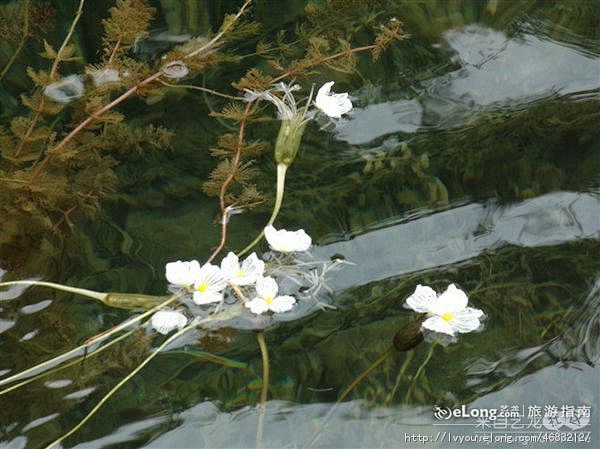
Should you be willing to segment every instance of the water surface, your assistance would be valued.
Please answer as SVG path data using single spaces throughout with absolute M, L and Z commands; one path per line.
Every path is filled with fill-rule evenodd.
M 319 300 L 334 307 L 321 310 L 316 303 L 304 304 L 266 332 L 272 368 L 263 447 L 305 447 L 317 429 L 322 429 L 314 447 L 478 447 L 446 441 L 417 444 L 406 435 L 434 436 L 441 430 L 457 435 L 512 434 L 527 430 L 510 423 L 480 429 L 473 420 L 439 421 L 433 415 L 434 406 L 484 408 L 566 405 L 592 407 L 592 422 L 581 428 L 593 441 L 567 447 L 593 447 L 598 444 L 600 289 L 600 134 L 598 130 L 600 75 L 599 7 L 596 2 L 441 2 L 392 2 L 396 16 L 405 23 L 410 39 L 394 46 L 380 65 L 360 58 L 357 76 L 339 75 L 335 86 L 350 92 L 356 108 L 337 124 L 310 123 L 299 156 L 291 169 L 279 226 L 307 229 L 315 244 L 305 258 L 320 261 L 341 256 L 350 263 L 329 274 Z M 225 130 L 213 120 L 200 95 L 178 94 L 155 105 L 129 104 L 131 119 L 161 124 L 176 132 L 173 151 L 126 163 L 118 170 L 125 187 L 105 202 L 95 221 L 78 220 L 82 245 L 62 257 L 59 270 L 20 269 L 20 276 L 57 279 L 69 284 L 101 290 L 165 294 L 164 263 L 179 259 L 203 258 L 218 241 L 217 202 L 203 194 L 199 186 L 214 164 L 207 151 Z M 81 448 L 251 447 L 255 444 L 262 359 L 252 330 L 222 329 L 196 332 L 162 353 L 105 405 L 65 446 Z M 33 383 L 0 399 L 0 446 L 8 448 L 42 447 L 77 423 L 93 405 L 147 353 L 150 342 L 143 336 L 129 340 L 101 356 Z M 0 305 L 0 374 L 7 376 L 68 349 L 132 315 L 73 295 L 31 289 L 3 296 Z M 337 396 L 390 345 L 394 334 L 415 315 L 402 305 L 419 282 L 441 290 L 456 282 L 486 314 L 485 327 L 446 347 L 425 342 L 409 353 L 393 355 L 367 377 L 322 425 Z M 157 35 L 172 28 L 173 34 L 198 33 L 216 24 L 225 8 L 198 2 L 199 16 L 179 2 L 158 2 Z M 237 250 L 262 228 L 269 214 L 268 206 L 233 217 L 227 248 Z M 303 2 L 289 2 L 289 14 L 258 1 L 256 18 L 275 28 L 303 20 Z M 85 15 L 88 28 L 77 32 L 90 56 L 102 8 Z M 263 174 L 259 186 L 272 196 L 275 171 L 270 153 L 256 163 Z M 2 96 L 9 105 L 28 81 L 14 75 Z M 204 350 L 231 360 L 230 366 L 209 363 L 197 354 Z M 278 124 L 256 129 L 256 137 L 274 140 Z M 59 20 L 69 23 L 74 1 L 57 9 Z M 152 40 L 142 50 L 148 53 L 165 51 Z M 2 269 L 5 280 L 14 273 Z

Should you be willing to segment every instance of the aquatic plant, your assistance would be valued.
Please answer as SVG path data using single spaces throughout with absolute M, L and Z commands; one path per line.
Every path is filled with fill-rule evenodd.
M 418 284 L 414 293 L 406 299 L 406 306 L 420 313 L 427 313 L 428 315 L 409 322 L 396 332 L 393 338 L 393 343 L 374 361 L 344 389 L 322 420 L 321 424 L 311 437 L 306 447 L 308 449 L 314 446 L 318 439 L 321 431 L 325 426 L 338 407 L 359 384 L 365 380 L 371 373 L 396 352 L 404 353 L 412 350 L 424 340 L 423 333 L 429 331 L 439 334 L 453 337 L 456 332 L 467 333 L 480 328 L 479 318 L 484 314 L 478 309 L 466 307 L 468 299 L 465 293 L 454 285 L 450 284 L 444 293 L 438 296 L 432 288 Z M 434 337 L 434 341 L 427 355 L 416 371 L 407 393 L 407 402 L 417 380 L 432 357 L 437 337 Z M 391 394 L 393 396 L 405 370 L 401 370 L 396 384 Z M 437 341 L 448 343 L 445 339 Z
M 291 310 L 299 298 L 316 296 L 327 270 L 328 262 L 303 262 L 288 258 L 288 266 L 295 272 L 288 277 L 296 284 L 297 297 L 279 292 L 282 288 L 254 253 L 239 266 L 239 255 L 250 250 L 262 238 L 262 233 L 242 251 L 223 258 L 220 267 L 211 263 L 226 245 L 228 222 L 237 211 L 255 206 L 264 200 L 252 181 L 259 173 L 252 167 L 253 159 L 269 147 L 264 141 L 244 141 L 248 125 L 271 119 L 258 108 L 258 101 L 265 98 L 277 107 L 281 124 L 275 143 L 274 159 L 278 169 L 276 202 L 267 225 L 269 242 L 275 251 L 289 252 L 308 249 L 312 239 L 304 232 L 289 233 L 271 228 L 282 204 L 286 170 L 291 166 L 299 150 L 305 128 L 314 115 L 313 104 L 335 119 L 352 108 L 347 94 L 328 94 L 333 81 L 323 87 L 317 103 L 312 102 L 312 87 L 303 107 L 297 107 L 292 92 L 302 88 L 285 80 L 312 78 L 320 65 L 345 74 L 354 71 L 355 53 L 370 51 L 375 59 L 395 41 L 404 38 L 401 22 L 394 18 L 368 27 L 373 33 L 373 44 L 353 47 L 347 39 L 300 26 L 295 37 L 287 42 L 281 37 L 276 48 L 260 42 L 256 53 L 268 61 L 270 69 L 251 68 L 234 86 L 244 97 L 226 94 L 201 86 L 177 84 L 181 80 L 230 61 L 225 45 L 256 34 L 258 26 L 243 17 L 252 2 L 247 0 L 236 13 L 225 17 L 219 30 L 212 36 L 191 38 L 152 61 L 135 58 L 135 45 L 146 37 L 155 10 L 144 0 L 117 0 L 104 21 L 102 60 L 63 77 L 61 69 L 68 62 L 81 62 L 72 38 L 87 2 L 80 0 L 69 30 L 58 48 L 45 41 L 42 57 L 52 62 L 46 70 L 26 70 L 36 87 L 32 95 L 21 98 L 30 113 L 13 119 L 10 129 L 0 131 L 2 149 L 0 208 L 11 220 L 0 242 L 0 253 L 7 254 L 26 235 L 37 259 L 42 248 L 50 254 L 54 243 L 51 234 L 60 235 L 65 224 L 74 229 L 74 214 L 80 210 L 92 217 L 100 207 L 100 201 L 117 188 L 118 180 L 115 171 L 121 157 L 131 150 L 162 149 L 169 147 L 172 133 L 150 125 L 143 130 L 128 123 L 120 105 L 135 95 L 143 99 L 163 98 L 167 88 L 179 87 L 233 100 L 212 116 L 219 120 L 233 122 L 237 130 L 222 136 L 212 154 L 221 160 L 204 185 L 204 193 L 219 198 L 221 217 L 221 241 L 202 266 L 196 261 L 168 263 L 164 271 L 172 287 L 171 297 L 147 297 L 135 294 L 97 292 L 48 282 L 26 281 L 7 281 L 0 286 L 32 285 L 45 286 L 98 299 L 112 306 L 147 310 L 88 340 L 81 346 L 0 381 L 0 386 L 20 381 L 0 393 L 4 394 L 74 362 L 70 357 L 92 357 L 133 332 L 131 326 L 148 325 L 163 336 L 175 331 L 104 395 L 79 423 L 50 444 L 52 448 L 77 431 L 124 385 L 176 338 L 196 328 L 222 326 L 243 315 L 257 331 L 257 340 L 263 357 L 263 366 L 257 446 L 261 444 L 265 405 L 269 386 L 269 355 L 262 329 L 271 324 L 271 315 Z M 274 275 L 284 273 L 282 262 L 274 256 Z M 7 266 L 26 266 L 28 262 L 9 260 Z M 319 277 L 307 274 L 315 267 L 323 269 Z M 309 283 L 308 293 L 299 291 Z
M 504 341 L 511 342 L 545 343 L 544 335 L 559 338 L 565 329 L 561 322 L 561 315 L 565 309 L 565 299 L 576 298 L 588 278 L 583 276 L 568 280 L 561 276 L 570 291 L 565 295 L 560 286 L 540 285 L 539 279 L 549 279 L 544 269 L 555 262 L 548 260 L 556 255 L 549 251 L 536 251 L 535 261 L 528 253 L 512 248 L 508 254 L 481 257 L 474 264 L 460 265 L 410 275 L 355 289 L 348 294 L 336 295 L 336 305 L 343 304 L 343 313 L 332 312 L 320 314 L 312 322 L 308 319 L 291 321 L 269 333 L 260 333 L 256 336 L 263 360 L 263 380 L 250 373 L 252 383 L 244 387 L 244 395 L 238 389 L 251 369 L 249 365 L 235 360 L 220 358 L 212 353 L 214 348 L 204 338 L 197 344 L 188 344 L 182 349 L 173 348 L 176 339 L 188 332 L 187 338 L 192 339 L 192 331 L 204 335 L 217 334 L 223 336 L 220 347 L 233 348 L 234 355 L 252 353 L 252 345 L 245 345 L 251 348 L 245 353 L 233 344 L 228 343 L 229 337 L 240 338 L 244 345 L 251 333 L 222 330 L 229 322 L 225 316 L 215 313 L 212 317 L 222 318 L 226 321 L 213 320 L 200 323 L 193 329 L 185 330 L 183 326 L 202 313 L 214 313 L 212 307 L 240 306 L 227 309 L 231 316 L 267 319 L 278 316 L 267 311 L 254 317 L 241 305 L 233 286 L 224 288 L 223 305 L 219 302 L 198 306 L 193 300 L 196 275 L 192 272 L 201 268 L 200 263 L 191 263 L 179 274 L 167 267 L 167 279 L 173 284 L 184 287 L 180 298 L 145 317 L 132 326 L 144 325 L 130 331 L 121 329 L 119 336 L 109 342 L 98 340 L 100 347 L 96 351 L 94 337 L 84 349 L 88 349 L 90 358 L 106 352 L 110 345 L 123 337 L 131 337 L 127 341 L 139 338 L 147 343 L 136 346 L 137 351 L 124 351 L 121 345 L 110 346 L 117 354 L 105 358 L 113 363 L 106 369 L 113 369 L 123 360 L 115 374 L 122 378 L 139 372 L 138 365 L 164 338 L 149 330 L 152 325 L 159 334 L 174 332 L 179 336 L 169 337 L 169 349 L 162 354 L 164 364 L 155 371 L 170 371 L 166 374 L 159 373 L 156 383 L 165 393 L 168 389 L 168 400 L 174 409 L 204 398 L 218 398 L 224 410 L 236 410 L 242 406 L 259 402 L 258 391 L 260 392 L 263 413 L 268 391 L 273 398 L 295 400 L 300 396 L 315 403 L 315 388 L 309 392 L 301 390 L 298 386 L 310 385 L 328 387 L 333 393 L 320 393 L 324 399 L 336 395 L 333 400 L 343 401 L 352 393 L 366 404 L 392 404 L 400 400 L 409 405 L 413 400 L 423 404 L 441 399 L 453 403 L 471 396 L 470 389 L 452 385 L 451 375 L 430 365 L 431 360 L 442 366 L 452 360 L 462 360 L 462 356 L 487 358 L 481 349 L 464 348 L 470 344 L 469 337 L 465 338 L 464 344 L 456 347 L 428 346 L 423 344 L 422 319 L 418 319 L 397 331 L 400 322 L 404 324 L 406 311 L 398 312 L 403 299 L 411 293 L 417 283 L 431 285 L 441 292 L 449 282 L 458 282 L 481 308 L 492 312 L 505 323 L 512 333 Z M 482 122 L 497 131 L 485 132 L 476 124 L 470 140 L 483 143 L 470 148 L 461 139 L 461 133 L 451 132 L 417 134 L 409 143 L 396 142 L 393 138 L 374 149 L 352 146 L 352 152 L 309 151 L 299 145 L 294 147 L 293 175 L 288 186 L 278 167 L 277 192 L 287 189 L 285 208 L 282 195 L 278 207 L 273 207 L 272 216 L 281 208 L 283 223 L 288 226 L 302 226 L 314 232 L 332 228 L 331 223 L 339 219 L 339 230 L 345 234 L 342 238 L 350 239 L 381 218 L 402 213 L 418 207 L 443 207 L 449 200 L 449 190 L 453 199 L 472 192 L 469 182 L 484 183 L 491 188 L 511 184 L 489 176 L 500 159 L 498 154 L 505 154 L 509 164 L 504 173 L 514 170 L 515 165 L 523 167 L 520 186 L 533 182 L 535 186 L 527 192 L 524 188 L 514 194 L 519 198 L 558 185 L 564 185 L 562 172 L 567 170 L 558 163 L 546 164 L 535 171 L 534 179 L 528 175 L 533 171 L 525 166 L 528 161 L 517 161 L 522 149 L 516 144 L 525 134 L 515 131 L 517 121 L 528 118 L 528 114 L 520 115 L 510 122 L 510 128 L 496 125 L 503 111 L 499 114 L 490 113 Z M 224 212 L 221 218 L 222 240 L 221 250 L 227 248 L 227 225 L 233 221 L 244 220 L 249 214 L 239 217 L 239 213 L 246 209 L 243 204 L 261 206 L 263 211 L 273 203 L 270 195 L 259 195 L 258 191 L 269 192 L 274 179 L 249 150 L 240 160 L 245 166 L 238 166 L 238 173 L 230 177 L 232 164 L 224 165 L 223 184 L 216 183 L 215 197 L 220 197 L 225 180 L 229 179 L 224 198 Z M 284 294 L 294 292 L 296 302 L 290 314 L 298 313 L 298 308 L 307 305 L 310 294 L 327 293 L 327 271 L 345 264 L 338 259 L 311 264 L 305 260 L 311 255 L 266 254 L 262 254 L 268 268 L 260 273 L 277 279 Z M 181 95 L 184 90 L 232 100 L 240 107 L 247 106 L 242 88 L 229 96 L 203 86 L 213 84 L 218 77 L 231 81 L 216 67 L 217 74 L 203 73 L 202 86 L 181 83 L 191 73 L 184 60 L 176 59 L 161 66 L 162 77 L 157 80 L 160 86 L 141 99 L 149 104 L 171 95 Z M 251 108 L 257 107 L 256 121 L 247 120 L 244 134 L 234 127 L 240 125 L 221 117 L 216 117 L 218 124 L 231 128 L 232 134 L 214 149 L 215 156 L 233 161 L 236 155 L 239 135 L 249 136 L 244 143 L 249 144 L 248 139 L 260 136 L 264 141 L 249 141 L 266 151 L 266 141 L 274 142 L 277 131 L 283 129 L 282 123 L 276 122 L 275 126 L 266 120 L 273 114 L 264 113 L 272 105 L 254 100 Z M 377 21 L 377 16 L 366 14 L 365 2 L 320 2 L 330 7 L 327 20 L 314 20 L 313 24 L 322 23 L 318 31 L 334 38 L 345 37 L 357 22 L 345 19 L 350 11 L 363 21 Z M 90 82 L 95 86 L 117 82 L 118 73 L 113 68 L 89 73 L 84 80 L 77 75 L 61 81 L 68 81 L 67 87 L 55 84 L 44 92 L 54 95 L 64 93 L 63 98 L 75 97 Z M 469 382 L 478 382 L 478 391 L 492 391 L 505 385 L 517 378 L 509 361 L 501 359 L 498 371 L 489 360 L 480 360 L 482 366 L 493 374 L 477 379 L 477 374 L 471 374 Z M 220 268 L 224 278 L 233 284 L 242 284 L 241 292 L 247 299 L 246 306 L 257 292 L 246 277 L 233 271 L 244 266 L 238 256 L 236 263 L 224 263 L 225 259 L 234 260 L 228 256 L 221 260 Z M 101 294 L 96 298 L 102 301 L 115 297 L 114 306 L 127 304 L 140 309 L 162 304 L 168 298 L 146 298 L 146 302 L 139 295 Z M 360 364 L 383 357 L 378 351 L 387 349 L 391 353 L 409 351 L 401 358 L 386 357 L 381 364 L 381 372 L 374 372 L 377 365 L 359 379 L 351 380 L 364 367 Z M 103 373 L 97 366 L 105 363 L 92 363 L 85 358 L 86 372 L 82 374 L 74 370 L 66 373 L 65 377 L 74 379 L 79 384 Z M 328 139 L 314 139 L 327 133 L 327 128 L 318 130 L 308 122 L 303 137 L 313 147 L 326 149 Z M 298 83 L 288 79 L 287 87 L 302 84 L 301 90 L 294 91 L 295 96 L 301 98 L 301 91 L 307 92 L 314 75 L 299 79 Z M 426 29 L 434 34 L 439 28 L 437 15 L 420 12 L 422 18 L 433 25 Z M 274 353 L 275 369 L 269 369 L 269 356 L 266 340 L 277 343 L 278 352 Z M 278 89 L 279 83 L 274 85 L 266 83 L 265 89 L 282 101 L 286 100 L 284 91 Z M 502 153 L 497 147 L 483 142 L 485 137 L 501 142 L 510 131 L 511 139 L 504 139 L 506 152 Z M 373 92 L 366 89 L 359 94 L 352 88 L 353 100 L 359 104 Z M 574 113 L 554 112 L 544 118 L 561 120 L 573 117 Z M 331 175 L 331 164 L 325 163 L 334 159 L 341 159 L 339 173 L 335 172 L 335 180 Z M 550 133 L 550 125 L 543 126 L 542 120 L 533 122 L 539 134 Z M 122 394 L 118 397 L 128 404 L 135 404 L 138 395 Z M 551 312 L 538 312 L 535 306 L 547 302 L 553 305 Z M 189 360 L 200 360 L 220 364 L 215 368 L 206 368 Z M 324 373 L 334 379 L 327 386 L 315 383 Z M 423 8 L 445 11 L 455 6 L 437 6 L 432 1 Z M 265 49 L 271 56 L 283 49 L 277 40 L 274 45 Z M 141 399 L 153 403 L 162 400 L 154 391 Z M 130 242 L 123 238 L 123 254 L 133 254 Z M 345 75 L 336 76 L 328 72 L 323 80 L 334 79 L 341 84 Z M 540 361 L 527 367 L 533 369 L 543 366 L 547 359 L 540 357 Z M 296 354 L 299 347 L 311 347 L 310 354 Z M 498 198 L 511 197 L 513 193 L 502 188 Z M 298 361 L 294 370 L 282 365 L 290 360 Z M 277 368 L 278 354 L 286 354 L 285 361 Z M 260 65 L 262 73 L 273 73 L 270 66 Z M 58 413 L 68 406 L 52 403 Z M 206 262 L 207 253 L 199 252 L 195 256 Z M 446 141 L 450 142 L 450 151 L 440 152 Z M 109 398 L 120 388 L 125 387 L 125 383 L 120 383 L 110 393 Z M 215 264 L 219 259 L 219 250 L 210 258 Z M 101 424 L 102 415 L 96 415 L 93 424 Z M 307 207 L 315 211 L 313 220 L 306 212 Z M 135 357 L 123 357 L 121 352 L 133 352 Z M 581 253 L 589 252 L 589 246 L 581 245 Z M 47 353 L 40 353 L 39 357 L 45 359 L 50 350 L 43 348 Z M 334 342 L 329 345 L 316 345 L 324 340 Z M 554 159 L 548 154 L 549 162 L 558 162 L 565 159 Z M 245 203 L 245 198 L 251 194 L 255 200 Z M 377 338 L 380 334 L 385 344 L 379 346 Z M 269 370 L 276 381 L 269 384 Z M 297 285 L 297 290 L 284 284 L 288 282 Z M 546 104 L 546 109 L 554 109 L 555 103 Z M 44 319 L 52 320 L 52 314 L 44 314 Z M 410 3 L 403 2 L 403 7 L 414 8 Z M 120 112 L 129 114 L 127 108 L 118 108 Z M 134 406 L 120 404 L 120 410 Z M 126 140 L 128 133 L 124 132 L 119 138 Z M 502 12 L 504 3 L 500 2 L 498 13 Z M 135 58 L 135 48 L 127 55 Z M 317 187 L 307 193 L 307 185 Z M 578 176 L 573 176 L 578 182 L 586 183 Z M 375 326 L 368 326 L 375 320 L 381 321 Z M 356 78 L 345 78 L 354 85 Z M 231 147 L 229 154 L 224 154 L 227 145 Z M 143 190 L 147 185 L 142 181 L 139 188 Z M 361 212 L 353 215 L 352 206 Z M 76 218 L 77 209 L 68 215 Z M 467 180 L 465 189 L 459 179 Z M 334 393 L 339 385 L 342 395 Z M 558 102 L 560 106 L 569 107 L 568 103 Z M 132 185 L 138 179 L 126 179 Z M 112 321 L 121 319 L 122 315 L 114 316 Z M 61 332 L 72 338 L 73 332 Z M 321 306 L 332 307 L 326 300 Z M 137 282 L 143 286 L 146 280 L 142 279 Z M 524 159 L 532 159 L 530 151 Z M 88 330 L 79 328 L 79 335 Z M 176 245 L 174 237 L 168 244 Z M 477 160 L 478 151 L 484 155 Z M 492 354 L 502 353 L 494 348 Z M 259 442 L 262 430 L 256 435 Z M 485 340 L 476 346 L 485 346 Z M 392 348 L 389 341 L 394 335 Z M 395 51 L 395 58 L 402 52 Z M 55 129 L 62 127 L 59 121 Z M 299 185 L 305 191 L 297 191 Z M 542 327 L 543 333 L 535 332 Z M 194 175 L 202 181 L 203 176 Z M 226 51 L 224 46 L 217 51 Z M 198 83 L 196 78 L 189 83 Z M 262 304 L 268 301 L 261 297 Z M 274 163 L 269 157 L 267 163 Z M 327 191 L 322 187 L 325 181 Z M 69 342 L 70 348 L 76 344 Z M 316 40 L 315 45 L 323 44 Z M 311 202 L 306 201 L 310 194 Z M 314 301 L 323 299 L 324 295 Z M 376 353 L 372 358 L 371 351 Z M 294 41 L 286 38 L 286 42 Z
M 23 0 L 23 3 L 11 3 L 0 6 L 0 33 L 3 37 L 4 42 L 15 49 L 9 59 L 0 71 L 0 82 L 9 73 L 25 46 L 28 40 L 33 38 L 38 40 L 52 28 L 54 12 L 47 2 L 42 1 L 30 0 Z

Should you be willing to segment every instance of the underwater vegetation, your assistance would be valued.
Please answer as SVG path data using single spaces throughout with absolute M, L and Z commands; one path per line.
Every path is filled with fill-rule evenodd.
M 256 46 L 254 54 L 264 61 L 261 66 L 249 68 L 239 81 L 231 80 L 234 87 L 243 95 L 245 89 L 261 91 L 285 79 L 309 77 L 320 66 L 343 73 L 352 72 L 357 52 L 370 50 L 376 58 L 382 49 L 403 35 L 400 22 L 380 20 L 375 23 L 361 18 L 361 33 L 366 28 L 372 32 L 374 44 L 352 48 L 348 41 L 357 30 L 346 29 L 320 36 L 318 27 L 308 26 L 320 10 L 316 6 L 307 23 L 295 30 L 297 37 L 287 37 L 281 30 L 274 45 L 258 39 L 259 24 L 243 17 L 248 5 L 225 17 L 218 31 L 211 37 L 197 36 L 173 44 L 171 49 L 151 59 L 144 53 L 140 58 L 138 48 L 143 42 L 152 42 L 150 24 L 156 10 L 144 1 L 120 1 L 108 10 L 108 16 L 103 21 L 102 49 L 93 61 L 85 61 L 74 35 L 85 8 L 83 0 L 78 5 L 67 33 L 62 42 L 51 43 L 39 36 L 43 29 L 24 27 L 21 37 L 26 40 L 35 35 L 43 42 L 39 61 L 25 69 L 34 87 L 19 95 L 20 106 L 12 108 L 16 114 L 0 131 L 2 161 L 0 177 L 2 215 L 11 218 L 3 223 L 0 246 L 4 266 L 13 270 L 40 260 L 40 252 L 50 260 L 63 244 L 64 234 L 73 228 L 78 215 L 94 218 L 102 200 L 114 193 L 123 182 L 117 176 L 118 166 L 141 152 L 165 151 L 170 148 L 173 133 L 161 126 L 133 124 L 120 109 L 123 102 L 133 96 L 151 105 L 161 101 L 175 89 L 190 89 L 234 101 L 213 114 L 216 118 L 237 124 L 243 131 L 247 123 L 267 119 L 255 108 L 245 108 L 235 96 L 214 91 L 205 87 L 185 84 L 181 79 L 192 80 L 210 71 L 213 75 L 224 64 L 239 66 L 244 58 L 228 50 L 233 44 L 252 37 Z M 251 160 L 268 149 L 268 144 L 260 140 L 238 141 L 237 132 L 221 134 L 212 155 L 221 160 L 202 187 L 208 195 L 218 197 L 223 182 L 232 175 L 223 198 L 229 204 L 235 203 L 240 207 L 252 206 L 263 201 L 252 180 L 257 175 Z M 1 7 L 7 26 L 18 22 L 9 19 L 16 17 L 27 24 L 42 6 L 51 15 L 51 4 L 28 1 Z M 13 59 L 5 65 L 6 74 L 14 73 Z M 18 30 L 11 30 L 8 44 L 15 41 Z M 20 49 L 18 45 L 12 52 L 17 59 Z M 31 248 L 25 253 L 19 248 Z
M 414 422 L 429 423 L 431 408 L 478 404 L 498 393 L 506 403 L 522 400 L 516 387 L 555 368 L 592 372 L 598 361 L 598 175 L 600 168 L 597 83 L 591 70 L 599 59 L 598 9 L 589 2 L 491 1 L 470 2 L 329 0 L 277 2 L 285 13 L 273 14 L 272 1 L 109 0 L 21 1 L 0 5 L 0 187 L 0 401 L 0 444 L 30 447 L 114 446 L 183 447 L 191 441 L 201 447 L 267 447 L 392 446 Z M 547 68 L 524 78 L 516 60 L 549 61 L 561 55 L 555 72 Z M 573 376 L 573 396 L 583 404 L 598 404 L 592 384 Z M 544 401 L 565 402 L 560 391 L 543 392 Z M 542 72 L 559 73 L 544 81 Z

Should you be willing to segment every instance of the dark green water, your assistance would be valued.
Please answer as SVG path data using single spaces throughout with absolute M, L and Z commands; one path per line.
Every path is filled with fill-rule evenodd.
M 592 1 L 550 2 L 402 1 L 383 2 L 404 24 L 411 38 L 393 46 L 376 65 L 367 56 L 359 57 L 357 75 L 327 73 L 311 81 L 336 80 L 336 90 L 351 92 L 355 109 L 338 124 L 309 123 L 299 155 L 290 170 L 279 227 L 306 229 L 315 242 L 309 256 L 322 261 L 339 254 L 352 263 L 330 273 L 318 299 L 336 309 L 301 305 L 288 321 L 277 322 L 265 332 L 271 360 L 271 377 L 263 440 L 263 447 L 304 448 L 341 392 L 391 344 L 394 334 L 415 315 L 401 306 L 418 283 L 443 291 L 449 283 L 456 283 L 487 316 L 483 330 L 462 336 L 448 347 L 424 342 L 408 354 L 394 354 L 361 383 L 325 424 L 315 447 L 510 447 L 504 442 L 415 442 L 411 436 L 491 437 L 547 434 L 582 435 L 591 442 L 529 443 L 529 447 L 597 447 L 599 443 L 600 351 L 600 3 Z M 207 114 L 222 103 L 195 93 L 174 92 L 151 106 L 135 100 L 122 107 L 131 122 L 161 124 L 175 133 L 172 150 L 124 159 L 117 171 L 123 182 L 94 220 L 76 219 L 79 231 L 65 234 L 68 249 L 48 267 L 18 267 L 18 277 L 37 277 L 98 290 L 165 294 L 164 264 L 179 259 L 205 259 L 219 239 L 218 202 L 202 193 L 201 186 L 215 163 L 207 151 L 227 129 Z M 182 338 L 125 385 L 64 447 L 91 448 L 132 448 L 251 447 L 255 444 L 262 359 L 253 331 L 221 328 Z M 0 397 L 0 448 L 42 448 L 74 425 L 157 344 L 135 337 L 99 356 Z M 13 299 L 0 298 L 0 373 L 5 377 L 67 350 L 132 315 L 71 295 L 31 288 Z M 219 24 L 224 11 L 235 11 L 236 2 L 160 1 L 156 27 L 176 33 L 201 33 Z M 591 406 L 591 422 L 577 429 L 532 427 L 528 406 Z M 257 2 L 253 14 L 268 33 L 304 20 L 304 1 Z M 434 406 L 459 408 L 465 403 L 469 409 L 516 407 L 524 417 L 481 427 L 474 418 L 436 420 Z M 39 47 L 32 43 L 1 87 L 2 120 L 9 121 L 20 93 L 31 88 L 22 72 Z M 263 228 L 270 211 L 269 205 L 232 217 L 227 249 L 238 250 Z M 100 37 L 99 24 L 111 2 L 98 1 L 85 14 L 75 38 L 91 61 Z M 275 167 L 270 152 L 257 161 L 260 188 L 274 197 Z M 56 5 L 55 41 L 61 40 L 78 2 L 68 1 Z M 241 64 L 211 81 L 211 87 L 226 89 L 245 72 Z M 275 121 L 249 130 L 250 136 L 274 141 L 279 125 Z M 207 361 L 201 350 L 229 359 L 225 366 Z M 4 279 L 15 279 L 14 272 L 2 270 Z

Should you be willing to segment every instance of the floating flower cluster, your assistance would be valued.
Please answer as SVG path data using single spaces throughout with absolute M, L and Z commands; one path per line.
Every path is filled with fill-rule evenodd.
M 165 274 L 168 282 L 172 285 L 186 290 L 191 293 L 193 302 L 200 306 L 223 302 L 225 289 L 230 288 L 251 313 L 258 315 L 268 312 L 279 313 L 291 310 L 296 303 L 296 298 L 289 295 L 279 295 L 279 286 L 274 278 L 265 274 L 265 262 L 259 259 L 256 253 L 251 254 L 241 262 L 236 254 L 230 252 L 222 260 L 220 266 L 209 263 L 202 265 L 196 260 L 171 262 L 166 264 Z M 293 231 L 277 230 L 271 225 L 265 228 L 265 236 L 272 250 L 281 253 L 304 251 L 310 247 L 312 240 L 304 230 Z M 166 334 L 175 329 L 184 327 L 188 321 L 184 313 L 168 308 L 155 312 L 151 320 L 151 326 L 161 334 Z
M 467 307 L 468 301 L 467 295 L 453 284 L 449 285 L 444 293 L 438 295 L 431 287 L 425 286 L 419 284 L 412 295 L 407 298 L 406 302 L 406 306 L 419 313 L 425 313 L 429 316 L 422 322 L 422 328 L 435 332 L 453 336 L 457 333 L 467 333 L 475 330 L 480 327 L 480 319 L 484 316 L 483 312 L 479 309 Z

